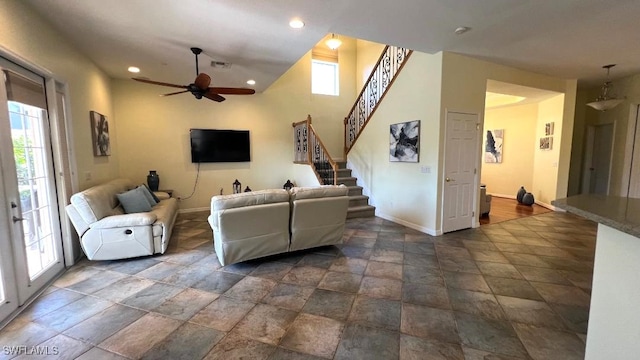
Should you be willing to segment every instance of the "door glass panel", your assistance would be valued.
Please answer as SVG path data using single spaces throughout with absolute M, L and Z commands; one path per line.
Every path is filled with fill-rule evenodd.
M 0 304 L 5 303 L 6 300 L 5 295 L 5 290 L 4 277 L 2 271 L 3 266 L 1 257 L 0 260 Z M 1 316 L 0 319 L 1 320 L 2 320 Z
M 51 198 L 48 192 L 50 179 L 46 176 L 49 158 L 43 128 L 46 124 L 46 112 L 40 108 L 12 101 L 9 101 L 9 110 L 11 122 L 11 132 L 21 206 L 22 211 L 25 253 L 27 257 L 28 273 L 31 280 L 57 262 L 57 253 L 54 246 L 52 210 L 49 200 Z

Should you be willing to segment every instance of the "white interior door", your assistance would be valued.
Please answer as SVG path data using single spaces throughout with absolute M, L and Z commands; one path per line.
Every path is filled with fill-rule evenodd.
M 0 253 L 3 275 L 7 268 L 12 267 L 13 278 L 2 284 L 16 284 L 11 287 L 6 287 L 4 296 L 17 296 L 17 304 L 22 304 L 40 289 L 64 268 L 62 253 L 62 239 L 55 181 L 49 121 L 46 110 L 47 104 L 43 78 L 4 60 L 0 60 L 0 70 L 4 81 L 0 82 L 0 155 L 2 190 L 0 197 L 6 219 L 0 226 L 0 247 L 12 250 Z
M 445 141 L 444 180 L 442 227 L 444 233 L 472 227 L 474 223 L 478 185 L 477 180 L 477 169 L 479 142 L 478 134 L 479 120 L 478 114 L 473 114 L 453 112 L 447 112 L 446 118 Z

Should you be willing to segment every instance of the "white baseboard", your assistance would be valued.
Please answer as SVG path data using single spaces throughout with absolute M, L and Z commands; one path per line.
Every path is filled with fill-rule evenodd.
M 438 236 L 443 234 L 441 230 L 437 231 L 433 229 L 428 228 L 412 223 L 406 221 L 380 212 L 376 209 L 375 215 L 382 218 L 402 225 L 410 228 L 427 234 L 433 236 Z
M 200 208 L 181 209 L 178 210 L 178 213 L 190 213 L 206 211 L 210 211 L 210 208 L 208 207 L 202 207 Z

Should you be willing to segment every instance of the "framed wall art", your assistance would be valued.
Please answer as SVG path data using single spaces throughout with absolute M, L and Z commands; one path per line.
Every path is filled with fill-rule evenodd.
M 492 130 L 487 130 L 486 134 L 485 145 L 485 154 L 484 158 L 486 163 L 502 163 L 504 134 L 504 129 L 496 129 Z
M 419 152 L 420 120 L 414 120 L 390 125 L 389 152 L 389 160 L 392 162 L 419 162 Z
M 540 139 L 540 143 L 539 148 L 542 150 L 552 150 L 553 144 L 553 137 L 551 136 L 546 136 L 541 138 Z
M 93 150 L 94 156 L 107 156 L 111 155 L 108 119 L 103 115 L 99 113 L 94 111 L 90 111 L 90 117 L 92 138 Z

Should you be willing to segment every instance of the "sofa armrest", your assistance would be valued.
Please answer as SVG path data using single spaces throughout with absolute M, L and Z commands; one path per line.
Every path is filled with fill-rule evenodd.
M 139 213 L 120 215 L 114 215 L 106 217 L 90 225 L 92 229 L 105 229 L 119 227 L 125 227 L 138 226 L 151 225 L 156 222 L 157 216 L 149 211 L 144 213 Z

